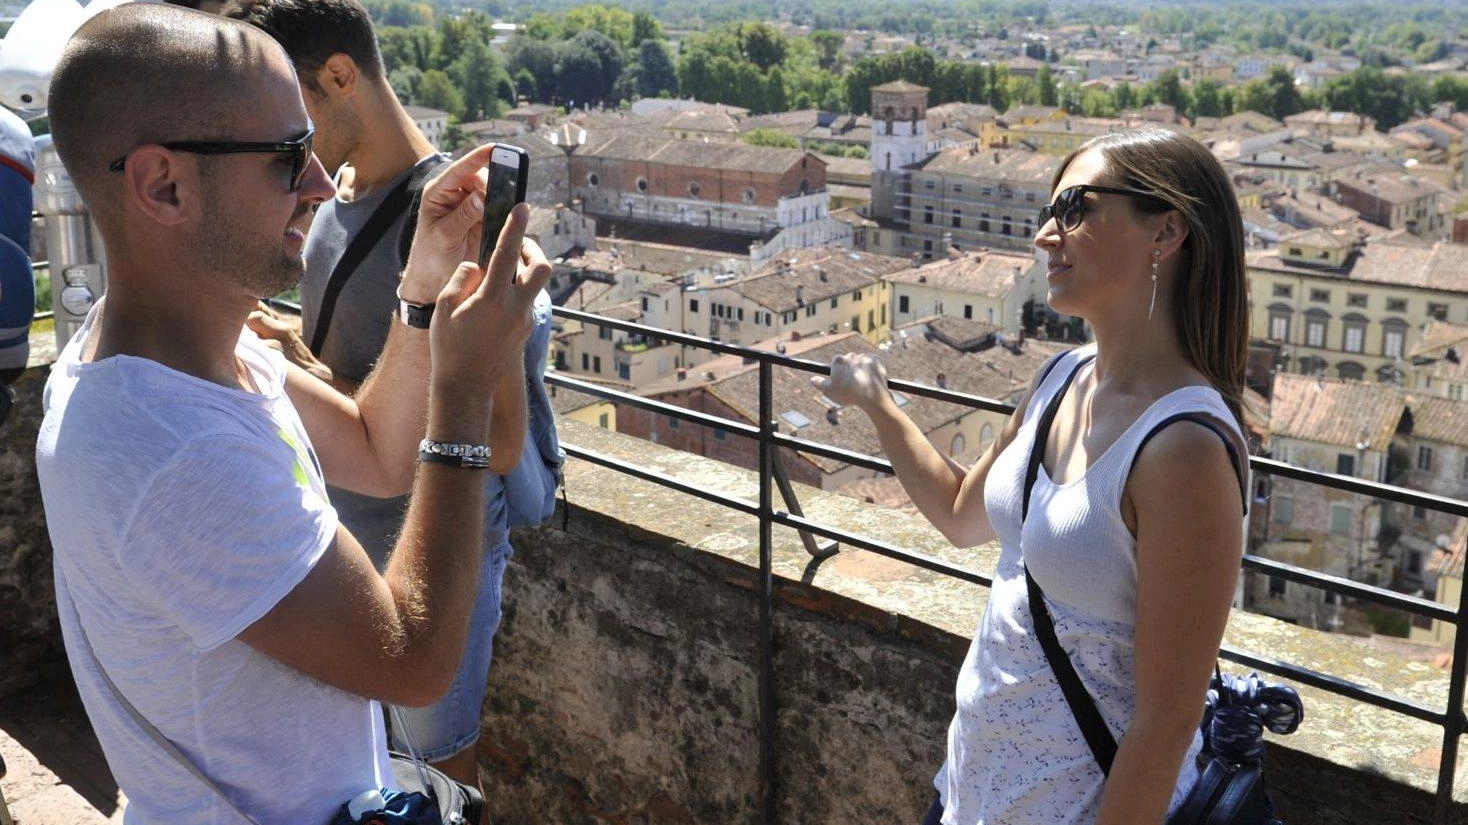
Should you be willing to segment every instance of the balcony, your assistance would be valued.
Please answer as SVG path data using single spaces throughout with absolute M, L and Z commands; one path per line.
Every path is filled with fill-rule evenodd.
M 916 823 L 930 798 L 929 779 L 940 763 L 958 667 L 985 602 L 997 547 L 955 550 L 921 519 L 795 484 L 783 492 L 778 457 L 803 450 L 880 470 L 886 463 L 779 433 L 775 427 L 719 419 L 557 375 L 548 379 L 560 389 L 605 398 L 759 441 L 759 468 L 744 469 L 568 420 L 561 422 L 569 454 L 565 504 L 547 527 L 516 533 L 517 554 L 506 578 L 507 608 L 485 705 L 479 756 L 495 821 L 577 823 Z M 1236 610 L 1225 637 L 1224 668 L 1269 672 L 1299 687 L 1306 703 L 1306 723 L 1296 735 L 1270 739 L 1268 774 L 1275 802 L 1289 824 L 1463 821 L 1468 777 L 1458 758 L 1468 633 L 1458 633 L 1453 666 L 1446 672 L 1344 636 L 1308 630 Z M 0 641 L 13 659 L 0 675 L 0 696 L 12 696 L 60 668 L 44 524 L 30 462 L 45 367 L 37 365 L 17 385 L 22 400 L 0 449 L 7 552 L 0 559 L 6 634 Z M 1246 569 L 1449 623 L 1461 623 L 1462 610 L 1250 555 Z M 776 368 L 820 372 L 820 365 L 558 308 L 560 317 L 759 361 L 762 387 L 758 421 L 775 420 L 771 376 Z M 1468 516 L 1468 504 L 1256 459 L 1254 471 Z M 993 410 L 1006 409 L 998 402 L 898 380 L 894 389 Z

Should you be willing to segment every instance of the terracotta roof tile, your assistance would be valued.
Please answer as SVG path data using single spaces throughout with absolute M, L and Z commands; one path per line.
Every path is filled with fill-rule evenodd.
M 1319 378 L 1289 373 L 1280 373 L 1275 376 L 1269 413 L 1269 433 L 1272 438 L 1289 438 L 1354 448 L 1364 438 L 1370 450 L 1386 451 L 1406 409 L 1405 400 L 1397 389 L 1388 385 Z

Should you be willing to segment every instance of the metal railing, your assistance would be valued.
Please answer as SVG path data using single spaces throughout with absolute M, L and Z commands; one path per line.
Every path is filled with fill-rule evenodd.
M 988 588 L 993 580 L 973 569 L 804 518 L 788 489 L 783 489 L 789 511 L 774 509 L 774 494 L 782 479 L 776 450 L 785 448 L 891 474 L 893 466 L 885 460 L 778 432 L 773 413 L 773 371 L 777 366 L 826 376 L 828 365 L 555 306 L 554 316 L 758 362 L 759 423 L 755 425 L 698 412 L 554 373 L 545 379 L 551 385 L 757 440 L 759 449 L 759 498 L 757 502 L 719 493 L 641 466 L 569 444 L 563 445 L 568 455 L 759 518 L 758 602 L 760 822 L 775 822 L 775 699 L 773 687 L 773 527 L 777 525 L 798 530 L 812 549 L 811 534 Z M 1225 645 L 1220 650 L 1221 658 L 1353 700 L 1442 727 L 1443 735 L 1433 818 L 1434 825 L 1448 825 L 1459 742 L 1468 725 L 1463 709 L 1465 674 L 1468 670 L 1468 632 L 1456 632 L 1446 707 L 1441 709 L 1296 664 Z M 1454 607 L 1251 554 L 1244 555 L 1242 568 L 1464 628 L 1468 626 L 1468 600 Z M 1468 502 L 1352 477 L 1315 471 L 1260 457 L 1249 458 L 1255 472 L 1468 518 Z M 1013 406 L 983 397 L 889 378 L 889 387 L 900 392 L 1008 415 Z

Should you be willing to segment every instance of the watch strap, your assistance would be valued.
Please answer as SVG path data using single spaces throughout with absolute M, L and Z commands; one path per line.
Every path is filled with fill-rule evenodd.
M 435 303 L 419 304 L 407 301 L 401 297 L 401 286 L 397 289 L 398 307 L 398 316 L 401 321 L 408 326 L 420 329 L 429 329 L 435 307 Z
M 423 438 L 419 445 L 418 458 L 422 462 L 437 463 L 472 469 L 486 469 L 490 466 L 491 450 L 490 446 L 459 443 L 441 442 Z

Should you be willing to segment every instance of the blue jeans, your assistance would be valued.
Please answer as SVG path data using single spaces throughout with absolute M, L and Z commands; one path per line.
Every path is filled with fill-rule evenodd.
M 936 795 L 929 810 L 923 820 L 922 825 L 941 825 L 942 816 L 944 811 L 940 798 Z
M 438 762 L 455 755 L 475 744 L 479 736 L 481 712 L 493 650 L 493 639 L 502 618 L 501 602 L 503 577 L 506 565 L 513 552 L 507 538 L 487 554 L 481 566 L 480 580 L 463 657 L 453 683 L 445 695 L 432 705 L 419 708 L 397 707 L 394 715 L 406 723 L 416 753 L 430 762 Z M 406 752 L 409 744 L 395 719 L 391 744 L 394 749 Z

